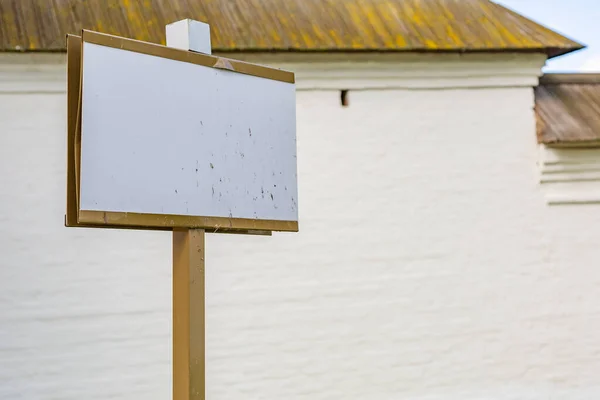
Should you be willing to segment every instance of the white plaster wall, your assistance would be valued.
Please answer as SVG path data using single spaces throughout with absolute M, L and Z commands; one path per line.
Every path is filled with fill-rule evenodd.
M 552 148 L 541 145 L 539 149 L 539 180 L 542 185 L 548 204 L 557 205 L 600 204 L 600 148 Z
M 474 90 L 369 90 L 349 92 L 350 107 L 341 109 L 336 91 L 299 91 L 298 96 L 298 136 L 300 233 L 269 237 L 211 236 L 207 239 L 207 399 L 220 399 L 372 399 L 533 399 L 589 400 L 600 397 L 600 245 L 600 209 L 594 205 L 548 206 L 539 182 L 531 90 L 527 87 L 481 88 Z M 65 97 L 58 89 L 36 92 L 31 85 L 28 93 L 7 90 L 0 95 L 0 399 L 170 399 L 170 299 L 171 239 L 169 233 L 63 229 L 65 157 Z

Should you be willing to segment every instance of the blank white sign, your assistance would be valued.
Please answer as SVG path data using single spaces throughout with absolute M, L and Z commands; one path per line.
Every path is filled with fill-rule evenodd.
M 298 221 L 297 194 L 295 84 L 84 42 L 83 64 L 81 131 L 80 210 L 292 221 Z

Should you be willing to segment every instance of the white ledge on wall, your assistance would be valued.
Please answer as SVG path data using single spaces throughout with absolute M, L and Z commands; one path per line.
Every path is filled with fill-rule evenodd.
M 348 53 L 342 54 L 330 53 L 306 54 L 236 53 L 223 56 L 284 69 L 296 72 L 296 90 L 434 90 L 503 87 L 535 87 L 547 57 L 543 54 L 464 54 L 442 53 L 421 54 L 407 53 Z M 24 54 L 0 54 L 0 92 L 19 92 L 23 93 L 50 92 L 57 93 L 64 92 L 66 74 L 64 54 Z
M 296 72 L 297 90 L 386 90 L 431 90 L 504 87 L 537 87 L 539 77 L 547 56 L 541 54 L 457 54 L 439 53 L 423 54 L 405 53 L 327 54 L 236 54 L 236 58 L 246 61 L 265 64 Z
M 66 89 L 66 58 L 64 54 L 46 53 L 0 53 L 0 93 L 58 93 L 56 94 L 65 93 Z
M 600 192 L 594 194 L 583 194 L 562 196 L 558 195 L 551 195 L 547 196 L 547 203 L 550 205 L 596 205 L 600 204 Z
M 559 149 L 546 147 L 540 146 L 539 159 L 540 173 L 539 182 L 542 188 L 546 201 L 550 205 L 589 205 L 600 204 L 600 148 L 563 148 Z

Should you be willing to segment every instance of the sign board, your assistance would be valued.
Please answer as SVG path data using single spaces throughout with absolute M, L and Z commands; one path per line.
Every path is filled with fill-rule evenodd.
M 84 30 L 81 36 L 68 35 L 68 184 L 66 226 L 149 229 L 202 228 L 211 231 L 251 233 L 255 231 L 298 231 L 298 201 L 296 143 L 295 82 L 293 73 L 262 66 Z
M 173 230 L 173 399 L 205 399 L 205 232 L 269 234 L 273 231 L 298 231 L 298 201 L 296 147 L 295 78 L 294 73 L 190 51 L 201 49 L 210 50 L 210 26 L 199 21 L 183 20 L 167 26 L 167 41 L 178 46 L 169 47 L 83 30 L 81 36 L 67 35 L 67 211 L 65 221 L 67 227 Z

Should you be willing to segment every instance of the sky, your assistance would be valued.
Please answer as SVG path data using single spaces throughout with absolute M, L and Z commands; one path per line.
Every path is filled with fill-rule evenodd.
M 543 71 L 548 72 L 600 72 L 600 0 L 495 0 L 495 2 L 503 5 L 561 34 L 582 44 L 587 45 L 585 49 L 549 60 Z

